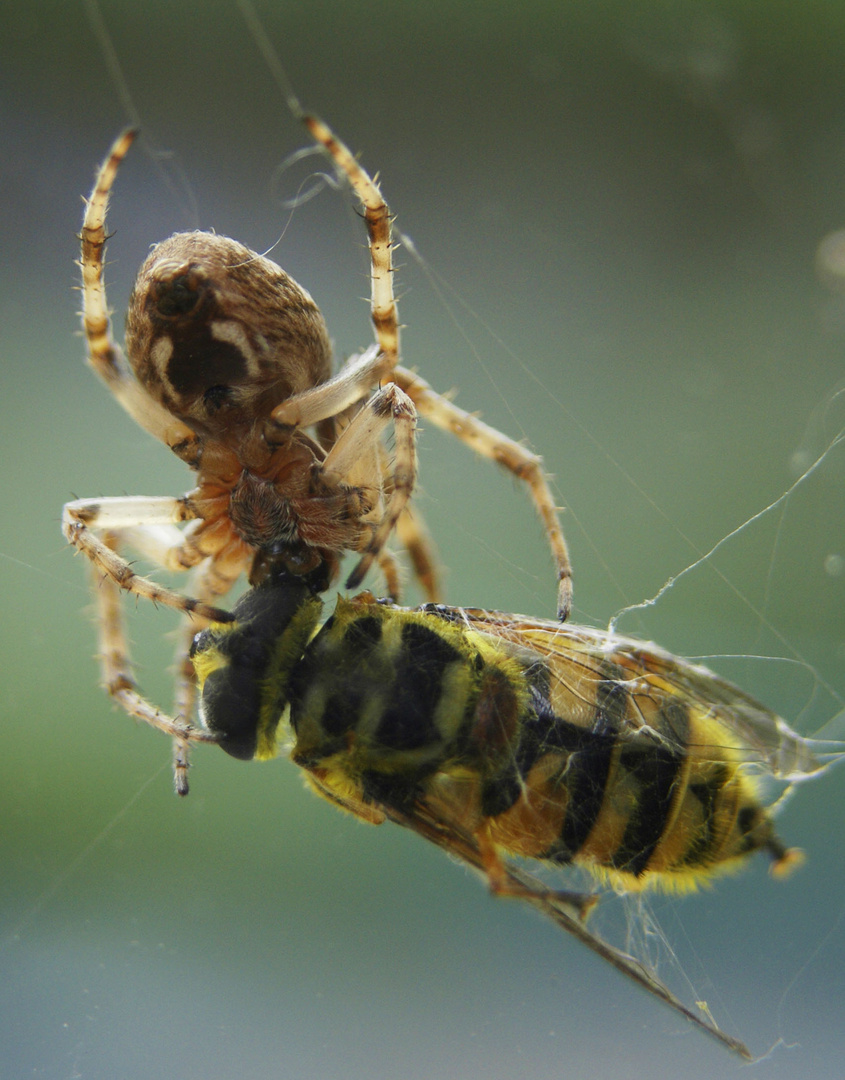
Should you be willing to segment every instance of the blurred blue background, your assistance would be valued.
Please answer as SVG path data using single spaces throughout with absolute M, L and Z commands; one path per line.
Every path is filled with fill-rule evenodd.
M 0 520 L 3 757 L 0 790 L 0 1076 L 62 1078 L 400 1077 L 707 1078 L 735 1075 L 735 1060 L 532 913 L 489 898 L 479 883 L 412 835 L 359 825 L 308 794 L 290 764 L 243 765 L 211 750 L 196 752 L 189 799 L 172 796 L 167 741 L 118 715 L 98 689 L 86 573 L 59 536 L 60 505 L 73 496 L 182 493 L 191 483 L 184 466 L 129 422 L 85 368 L 77 318 L 76 232 L 96 164 L 129 116 L 80 1 L 12 0 L 0 14 L 0 112 L 3 134 L 0 321 L 4 514 Z M 845 424 L 845 293 L 832 235 L 845 227 L 845 10 L 841 3 L 475 3 L 259 2 L 257 7 L 298 93 L 381 175 L 386 196 L 425 261 L 397 252 L 405 362 L 466 407 L 542 452 L 559 494 L 576 572 L 576 619 L 601 625 L 623 606 L 642 600 L 787 490 Z M 109 294 L 119 334 L 131 279 L 150 244 L 181 228 L 216 228 L 260 250 L 269 249 L 320 302 L 341 357 L 369 342 L 364 231 L 346 199 L 329 189 L 291 214 L 282 204 L 325 165 L 316 157 L 280 171 L 287 155 L 306 145 L 233 3 L 101 2 L 101 9 L 149 141 L 136 146 L 118 177 L 110 218 Z M 799 789 L 780 821 L 785 839 L 808 850 L 808 865 L 787 884 L 771 883 L 762 864 L 695 897 L 653 903 L 677 959 L 660 970 L 759 1054 L 783 1039 L 757 1077 L 841 1077 L 845 1021 L 844 773 Z M 840 445 L 777 509 L 746 527 L 648 609 L 622 618 L 620 629 L 710 661 L 810 735 L 840 710 L 845 684 L 845 453 Z M 555 592 L 545 543 L 523 491 L 436 431 L 422 430 L 420 501 L 447 569 L 448 600 L 552 616 Z M 140 681 L 155 701 L 169 703 L 172 615 L 127 604 Z

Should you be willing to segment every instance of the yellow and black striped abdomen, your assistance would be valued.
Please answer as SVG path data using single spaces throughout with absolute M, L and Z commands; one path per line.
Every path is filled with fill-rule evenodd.
M 610 656 L 562 651 L 543 657 L 476 631 L 456 612 L 414 611 L 366 602 L 339 601 L 337 611 L 311 643 L 290 684 L 291 722 L 297 738 L 293 758 L 317 778 L 320 791 L 356 812 L 380 806 L 405 811 L 424 804 L 438 818 L 454 817 L 469 832 L 483 833 L 500 851 L 564 864 L 576 862 L 628 889 L 654 885 L 681 890 L 759 848 L 784 856 L 750 778 L 745 773 L 735 734 L 714 716 L 643 671 L 635 679 Z
M 577 862 L 626 889 L 650 886 L 683 890 L 758 849 L 766 849 L 784 870 L 793 856 L 780 845 L 748 771 L 734 732 L 711 713 L 643 672 L 635 679 L 607 657 L 559 653 L 526 671 L 535 688 L 534 716 L 523 725 L 515 750 L 516 782 L 511 785 L 517 796 L 510 806 L 500 805 L 486 823 L 489 839 L 514 853 L 562 863 Z

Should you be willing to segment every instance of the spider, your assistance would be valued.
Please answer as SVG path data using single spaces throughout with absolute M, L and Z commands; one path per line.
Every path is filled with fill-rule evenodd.
M 196 681 L 188 652 L 197 628 L 233 617 L 215 605 L 244 573 L 254 586 L 279 565 L 328 588 L 346 551 L 361 553 L 346 586 L 354 589 L 377 561 L 391 596 L 398 597 L 398 571 L 385 542 L 395 530 L 426 596 L 439 599 L 434 559 L 423 525 L 408 504 L 416 476 L 414 432 L 417 414 L 450 431 L 484 457 L 499 462 L 526 483 L 546 531 L 558 574 L 558 616 L 564 620 L 571 604 L 571 573 L 566 545 L 540 458 L 435 392 L 422 378 L 399 365 L 399 327 L 393 288 L 391 215 L 377 184 L 320 118 L 302 113 L 300 118 L 351 186 L 364 211 L 371 257 L 371 313 L 376 343 L 348 360 L 333 377 L 331 351 L 324 319 L 310 295 L 273 262 L 233 240 L 207 232 L 179 233 L 154 246 L 139 272 L 129 302 L 124 353 L 113 340 L 103 278 L 107 204 L 117 172 L 137 133 L 129 130 L 119 136 L 100 169 L 85 211 L 81 235 L 82 321 L 90 365 L 132 418 L 196 471 L 196 486 L 182 497 L 133 496 L 74 500 L 63 507 L 63 533 L 91 561 L 94 573 L 102 680 L 109 694 L 128 713 L 173 736 L 176 791 L 187 794 L 188 742 L 214 738 L 191 725 Z M 120 602 L 120 589 L 173 608 L 187 615 L 177 649 L 177 685 L 173 717 L 162 712 L 143 696 L 133 679 Z M 193 572 L 188 597 L 136 573 L 122 552 L 131 549 L 161 569 Z M 389 456 L 381 438 L 393 426 L 394 452 Z

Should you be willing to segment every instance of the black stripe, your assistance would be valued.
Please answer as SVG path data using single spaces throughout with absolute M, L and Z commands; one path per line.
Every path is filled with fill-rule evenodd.
M 369 696 L 368 691 L 346 685 L 342 691 L 330 694 L 326 701 L 323 714 L 320 718 L 320 722 L 325 735 L 331 739 L 335 739 L 353 730 L 359 722 L 364 704 Z
M 606 738 L 603 734 L 596 735 L 593 730 L 578 725 L 556 715 L 548 699 L 535 686 L 530 686 L 532 714 L 523 726 L 517 756 L 524 776 L 539 757 L 550 751 L 559 751 L 574 753 L 589 749 Z
M 539 857 L 562 863 L 570 862 L 584 844 L 602 807 L 613 752 L 617 741 L 615 736 L 579 726 L 556 715 L 537 678 L 530 687 L 532 711 L 521 727 L 519 741 L 512 761 L 506 771 L 491 779 L 482 789 L 482 811 L 489 816 L 496 816 L 511 808 L 521 796 L 524 780 L 538 761 L 550 752 L 567 754 L 558 783 L 567 793 L 567 811 L 559 840 Z M 597 712 L 597 728 L 607 728 L 606 714 Z M 620 705 L 620 695 L 613 690 L 606 697 Z
M 530 696 L 530 708 L 520 724 L 517 742 L 512 756 L 502 771 L 486 780 L 481 791 L 481 809 L 484 816 L 495 817 L 507 811 L 518 801 L 523 789 L 523 781 L 537 761 L 546 754 L 554 751 L 573 752 L 581 749 L 592 740 L 590 733 L 556 716 L 548 699 L 548 670 L 538 665 L 530 670 L 531 681 L 528 685 Z
M 548 699 L 549 675 L 547 665 L 537 662 L 524 669 L 530 702 L 520 719 L 516 740 L 512 747 L 512 754 L 497 774 L 487 776 L 481 790 L 481 811 L 485 817 L 495 817 L 509 810 L 519 799 L 523 790 L 523 781 L 537 760 L 551 750 L 570 749 L 582 745 L 584 732 L 556 716 Z
M 737 848 L 738 852 L 751 852 L 767 844 L 770 838 L 767 834 L 769 830 L 761 829 L 765 824 L 765 816 L 762 808 L 752 805 L 745 805 L 739 811 L 737 818 L 737 827 L 741 835 Z
M 559 844 L 548 856 L 558 862 L 568 862 L 577 855 L 584 845 L 597 820 L 603 805 L 616 741 L 608 736 L 594 736 L 589 745 L 573 754 L 569 762 L 566 780 L 568 795 L 567 811 L 561 830 Z
M 480 808 L 483 816 L 494 818 L 508 811 L 518 800 L 523 790 L 519 772 L 513 761 L 505 772 L 483 783 L 480 795 Z
M 376 738 L 381 747 L 398 750 L 412 750 L 427 746 L 437 746 L 442 740 L 442 734 L 435 725 L 435 713 L 442 697 L 444 675 L 451 665 L 464 662 L 459 652 L 431 628 L 415 623 L 408 623 L 402 629 L 400 650 L 394 658 L 395 674 L 388 702 L 378 726 Z M 451 703 L 457 709 L 464 708 L 465 702 L 456 701 Z
M 717 801 L 728 778 L 728 772 L 726 766 L 719 766 L 705 782 L 691 783 L 688 790 L 700 802 L 702 809 L 702 822 L 698 830 L 691 840 L 683 857 L 678 864 L 682 866 L 698 866 L 705 865 L 712 860 L 708 858 L 712 850 L 719 842 L 719 837 L 713 827 L 716 814 Z
M 677 775 L 684 758 L 662 748 L 650 750 L 647 754 L 634 750 L 622 755 L 619 766 L 635 777 L 639 788 L 636 804 L 628 823 L 619 847 L 612 855 L 610 861 L 613 866 L 638 876 L 644 872 L 665 828 L 671 807 Z
M 639 788 L 636 806 L 630 818 L 620 845 L 610 861 L 614 867 L 639 876 L 647 869 L 651 857 L 663 834 L 675 799 L 682 795 L 677 780 L 686 758 L 683 751 L 676 752 L 664 747 L 636 742 L 624 748 L 620 758 L 620 767 L 635 777 Z M 663 717 L 682 746 L 686 745 L 689 726 L 689 720 L 686 709 L 681 703 L 671 701 L 662 709 Z
M 343 633 L 342 639 L 343 659 L 348 664 L 355 664 L 359 659 L 380 645 L 382 634 L 382 621 L 374 616 L 363 616 L 350 622 Z
M 364 616 L 350 622 L 339 638 L 330 632 L 334 627 L 334 617 L 327 621 L 307 650 L 295 670 L 290 682 L 291 724 L 296 733 L 303 708 L 306 708 L 311 690 L 319 686 L 327 691 L 327 702 L 319 721 L 328 738 L 336 738 L 355 728 L 360 719 L 362 705 L 373 693 L 373 680 L 364 662 L 367 657 L 381 649 L 382 621 L 372 616 Z
M 558 734 L 573 741 L 574 732 L 580 732 L 580 747 L 573 747 L 566 777 L 568 795 L 567 810 L 560 835 L 559 844 L 546 856 L 558 862 L 570 862 L 583 847 L 596 823 L 604 803 L 614 750 L 627 713 L 629 700 L 626 688 L 618 679 L 610 677 L 600 679 L 596 689 L 596 704 L 593 722 L 589 730 L 567 725 L 569 731 L 560 730 Z M 608 671 L 616 670 L 608 665 Z

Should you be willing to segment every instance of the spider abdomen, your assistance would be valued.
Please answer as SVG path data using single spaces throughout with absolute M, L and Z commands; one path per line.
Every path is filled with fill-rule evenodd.
M 279 265 L 229 238 L 206 232 L 177 233 L 154 247 L 138 273 L 127 314 L 126 342 L 129 359 L 140 382 L 161 405 L 204 435 L 230 442 L 233 437 L 240 439 L 256 419 L 290 396 L 323 383 L 331 375 L 331 349 L 325 322 L 314 300 Z

